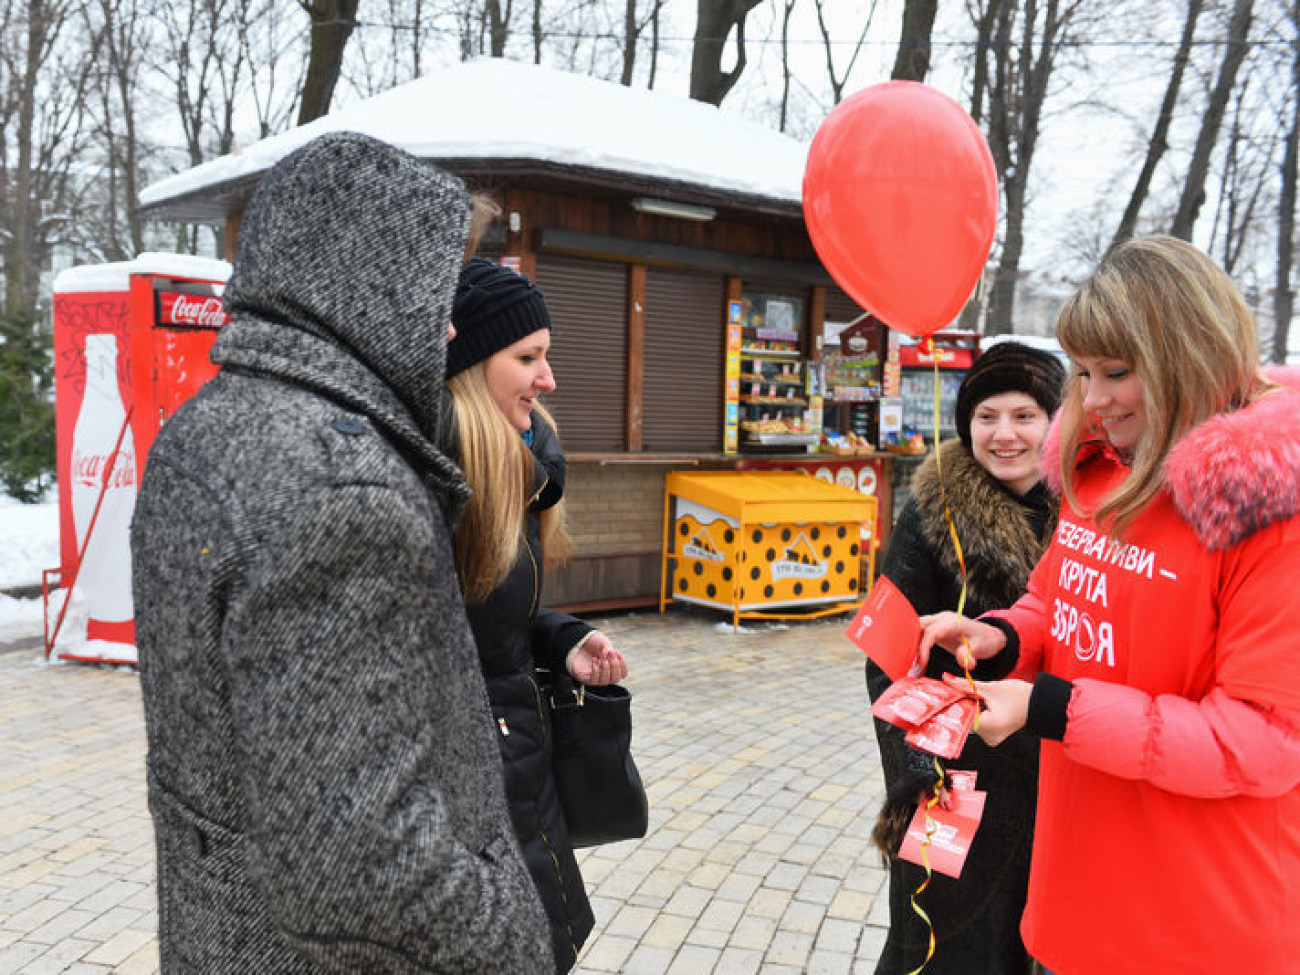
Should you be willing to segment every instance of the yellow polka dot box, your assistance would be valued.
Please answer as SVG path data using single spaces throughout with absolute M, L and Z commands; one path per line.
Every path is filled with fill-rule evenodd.
M 673 599 L 731 611 L 734 624 L 741 618 L 807 618 L 855 609 L 861 598 L 863 522 L 874 526 L 877 499 L 798 471 L 670 471 L 665 478 L 663 557 L 660 611 Z

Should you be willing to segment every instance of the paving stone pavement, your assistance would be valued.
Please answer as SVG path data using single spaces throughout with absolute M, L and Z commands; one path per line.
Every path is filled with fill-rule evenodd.
M 598 921 L 575 971 L 635 975 L 783 973 L 871 973 L 883 941 L 886 918 L 885 874 L 868 840 L 883 788 L 863 683 L 861 654 L 842 636 L 846 618 L 776 624 L 744 620 L 740 632 L 730 633 L 723 614 L 674 604 L 667 613 L 620 614 L 590 620 L 609 634 L 630 660 L 634 727 L 633 749 L 651 800 L 650 831 L 645 839 L 581 851 L 579 857 Z M 143 769 L 145 743 L 138 680 L 132 670 L 41 662 L 39 646 L 29 642 L 0 649 L 0 973 L 26 975 L 49 973 L 152 973 L 158 970 L 152 834 L 146 806 Z

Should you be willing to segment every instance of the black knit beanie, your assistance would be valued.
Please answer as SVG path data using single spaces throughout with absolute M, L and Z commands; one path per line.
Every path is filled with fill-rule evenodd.
M 963 379 L 958 392 L 955 411 L 955 425 L 962 442 L 969 450 L 971 446 L 970 419 L 977 405 L 990 397 L 1007 392 L 1020 392 L 1030 396 L 1051 416 L 1060 404 L 1065 380 L 1065 368 L 1055 355 L 1017 342 L 1004 342 L 992 346 L 979 357 Z
M 552 325 L 542 291 L 525 276 L 484 258 L 474 258 L 465 265 L 461 272 L 452 310 L 452 321 L 457 334 L 448 346 L 446 377 L 451 377 L 542 328 L 550 329 Z

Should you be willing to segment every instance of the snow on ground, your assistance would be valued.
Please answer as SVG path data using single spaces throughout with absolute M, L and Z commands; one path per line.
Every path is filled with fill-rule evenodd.
M 55 495 L 51 490 L 47 500 L 36 504 L 23 504 L 6 495 L 0 495 L 0 581 L 0 590 L 40 584 L 43 570 L 59 565 L 58 513 Z M 41 636 L 43 632 L 42 597 L 16 599 L 0 593 L 0 642 Z M 76 608 L 75 602 L 66 625 L 70 624 Z

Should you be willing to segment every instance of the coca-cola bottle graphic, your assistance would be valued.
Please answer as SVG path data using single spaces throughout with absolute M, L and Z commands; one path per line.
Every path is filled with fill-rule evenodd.
M 137 493 L 134 445 L 118 383 L 116 335 L 110 334 L 87 334 L 85 342 L 86 382 L 82 403 L 74 427 L 70 468 L 70 498 L 78 551 L 85 549 L 74 587 L 84 601 L 88 614 L 87 639 L 132 645 L 113 654 L 115 659 L 134 659 L 134 631 L 130 565 L 129 528 Z M 111 455 L 121 437 L 112 471 L 105 474 Z M 88 545 L 86 539 L 93 515 L 94 523 Z

